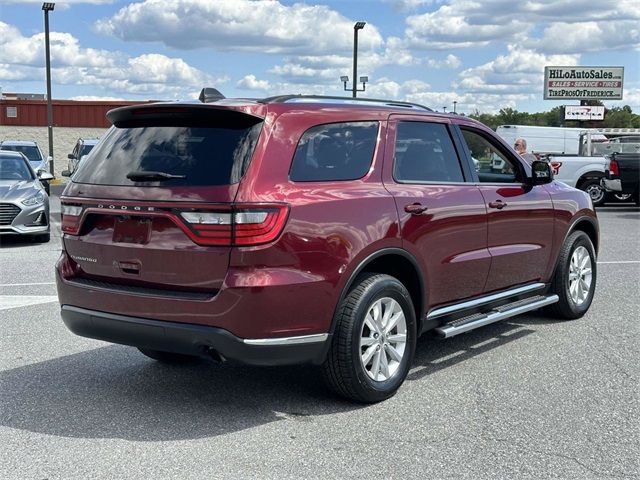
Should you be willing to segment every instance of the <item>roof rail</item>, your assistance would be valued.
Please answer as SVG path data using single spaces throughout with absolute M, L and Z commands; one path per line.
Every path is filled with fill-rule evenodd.
M 358 104 L 373 104 L 386 107 L 394 107 L 412 109 L 420 109 L 428 111 L 434 111 L 423 105 L 415 103 L 401 101 L 365 98 L 358 98 L 334 96 L 306 95 L 298 94 L 300 95 L 285 95 L 269 97 L 257 101 L 264 104 L 279 103 L 327 103 L 351 105 Z

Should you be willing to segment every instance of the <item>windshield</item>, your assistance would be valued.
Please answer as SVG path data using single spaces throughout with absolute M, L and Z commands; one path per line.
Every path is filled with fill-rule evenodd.
M 260 120 L 247 117 L 252 123 L 243 125 L 212 127 L 186 122 L 179 126 L 146 126 L 111 129 L 100 144 L 96 146 L 86 162 L 82 162 L 72 180 L 77 183 L 130 186 L 205 186 L 225 185 L 239 182 L 251 159 L 262 125 Z M 158 172 L 172 177 L 161 182 L 157 178 L 142 180 L 140 176 L 129 178 L 132 172 Z
M 23 159 L 12 157 L 0 156 L 0 180 L 24 180 L 26 181 L 34 179 L 31 170 Z
M 93 149 L 95 145 L 91 145 L 83 144 L 81 148 L 79 153 L 78 158 L 82 158 L 82 156 L 89 154 L 89 152 Z
M 10 145 L 2 145 L 1 148 L 3 150 L 15 151 L 23 153 L 27 157 L 30 162 L 42 162 L 42 157 L 39 150 L 37 146 Z

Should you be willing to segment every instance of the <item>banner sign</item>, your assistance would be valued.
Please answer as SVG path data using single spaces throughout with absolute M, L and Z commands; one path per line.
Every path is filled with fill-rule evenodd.
M 584 99 L 619 100 L 623 99 L 623 87 L 624 67 L 594 67 L 546 66 L 544 80 L 544 99 L 549 100 Z
M 582 106 L 568 105 L 564 107 L 565 109 L 565 113 L 564 120 L 604 120 L 605 110 L 605 106 Z

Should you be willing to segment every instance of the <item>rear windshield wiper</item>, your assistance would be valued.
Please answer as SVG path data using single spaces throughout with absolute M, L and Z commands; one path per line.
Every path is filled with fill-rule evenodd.
M 126 176 L 129 180 L 136 182 L 137 181 L 164 181 L 174 179 L 185 179 L 187 175 L 176 175 L 164 172 L 156 171 L 150 171 L 140 170 L 138 171 L 133 171 L 129 172 Z

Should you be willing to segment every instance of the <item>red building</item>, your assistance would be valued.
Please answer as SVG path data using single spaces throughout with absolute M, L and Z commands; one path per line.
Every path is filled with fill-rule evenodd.
M 105 114 L 112 109 L 123 106 L 139 104 L 149 102 L 123 101 L 90 101 L 52 100 L 53 112 L 53 127 L 85 127 L 106 128 L 110 126 Z M 3 98 L 0 101 L 0 126 L 47 126 L 47 100 L 26 100 Z

